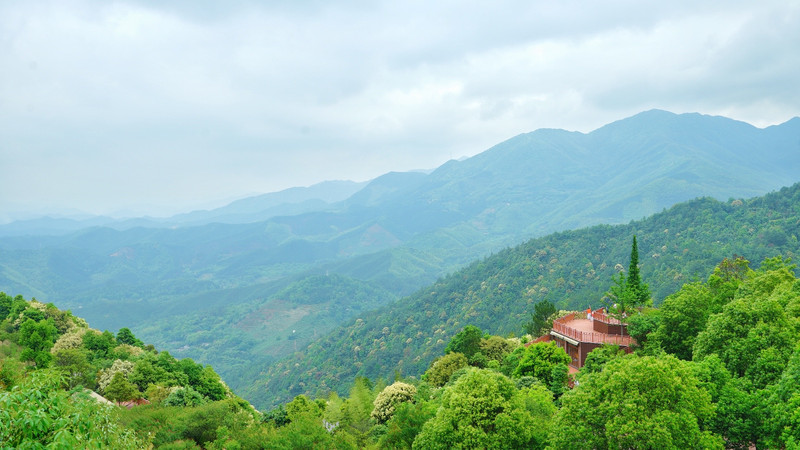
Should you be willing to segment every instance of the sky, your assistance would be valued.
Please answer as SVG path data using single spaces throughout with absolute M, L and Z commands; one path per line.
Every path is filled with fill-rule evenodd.
M 589 132 L 603 125 L 652 108 L 726 116 L 762 127 L 782 123 L 800 113 L 800 2 L 794 1 L 503 1 L 307 1 L 93 0 L 21 1 L 0 1 L 0 222 L 42 214 L 166 215 L 222 205 L 237 198 L 330 180 L 365 181 L 387 172 L 435 168 L 448 160 L 472 156 L 518 134 L 546 127 Z

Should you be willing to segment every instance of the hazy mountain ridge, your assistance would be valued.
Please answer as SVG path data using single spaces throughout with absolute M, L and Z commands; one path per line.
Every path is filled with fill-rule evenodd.
M 0 237 L 52 235 L 63 235 L 92 227 L 107 227 L 119 230 L 126 230 L 139 227 L 152 228 L 164 228 L 200 226 L 212 223 L 243 224 L 264 221 L 270 218 L 283 215 L 295 215 L 332 208 L 333 205 L 350 197 L 364 187 L 368 182 L 340 181 L 324 181 L 308 187 L 295 187 L 276 192 L 253 196 L 234 201 L 225 206 L 209 210 L 198 210 L 166 217 L 146 217 L 115 219 L 111 217 L 99 216 L 85 218 L 55 217 L 47 216 L 15 221 L 0 225 Z

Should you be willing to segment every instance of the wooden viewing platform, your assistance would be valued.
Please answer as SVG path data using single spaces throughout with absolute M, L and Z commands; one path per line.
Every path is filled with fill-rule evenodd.
M 552 331 L 561 335 L 579 342 L 583 342 L 601 344 L 614 344 L 628 347 L 632 344 L 633 340 L 630 336 L 626 335 L 612 334 L 603 333 L 594 331 L 594 327 L 593 320 L 582 318 L 576 318 L 576 313 L 554 320 Z M 597 311 L 591 314 L 594 320 L 600 320 L 606 323 L 613 323 L 620 324 L 618 320 L 609 317 L 603 313 Z M 602 318 L 594 315 L 605 316 Z

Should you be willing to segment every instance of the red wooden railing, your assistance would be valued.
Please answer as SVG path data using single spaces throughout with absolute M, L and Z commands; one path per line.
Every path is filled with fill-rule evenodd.
M 598 320 L 609 324 L 622 325 L 626 324 L 615 318 L 610 317 L 609 315 L 605 313 L 602 308 L 592 312 L 591 314 L 594 320 Z
M 624 335 L 615 335 L 603 333 L 586 331 L 579 330 L 569 326 L 569 322 L 574 319 L 575 314 L 573 313 L 564 317 L 555 320 L 552 329 L 558 333 L 576 340 L 582 342 L 630 346 L 633 340 L 630 336 Z

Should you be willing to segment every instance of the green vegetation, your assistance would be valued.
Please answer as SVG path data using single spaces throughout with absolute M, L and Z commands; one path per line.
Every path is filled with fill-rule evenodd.
M 608 281 L 630 264 L 631 236 L 636 235 L 640 264 L 640 279 L 646 280 L 656 307 L 688 282 L 708 278 L 712 270 L 717 274 L 708 288 L 716 306 L 734 293 L 730 280 L 743 275 L 734 255 L 745 255 L 754 262 L 782 254 L 790 258 L 800 254 L 800 188 L 799 184 L 759 198 L 722 202 L 705 198 L 682 204 L 643 220 L 616 226 L 601 226 L 549 235 L 500 252 L 441 279 L 431 286 L 374 312 L 361 314 L 350 325 L 336 329 L 285 360 L 271 365 L 259 379 L 267 388 L 247 397 L 257 405 L 275 405 L 302 393 L 312 395 L 321 390 L 345 393 L 350 380 L 357 376 L 391 378 L 394 373 L 417 374 L 425 372 L 433 360 L 442 354 L 448 342 L 467 325 L 473 325 L 491 334 L 505 336 L 523 333 L 538 303 L 549 300 L 559 310 L 581 310 L 603 306 L 602 295 L 608 288 Z M 696 322 L 686 327 L 696 331 L 704 325 L 703 315 L 718 312 L 717 306 L 702 314 L 689 313 Z M 673 346 L 683 346 L 682 358 L 687 358 L 689 346 L 678 336 L 670 338 Z M 728 266 L 712 269 L 726 258 Z M 774 240 L 775 233 L 785 235 L 785 239 Z M 692 301 L 704 309 L 705 301 Z M 661 337 L 674 327 L 659 333 Z
M 741 257 L 722 260 L 705 280 L 685 283 L 658 308 L 629 309 L 631 321 L 639 320 L 643 344 L 630 355 L 611 345 L 593 351 L 568 388 L 567 368 L 570 358 L 553 343 L 528 343 L 524 340 L 485 334 L 475 325 L 466 325 L 441 347 L 447 352 L 434 361 L 421 378 L 397 376 L 392 384 L 357 376 L 350 384 L 346 398 L 331 390 L 313 396 L 301 395 L 263 415 L 228 390 L 210 366 L 199 365 L 188 359 L 178 360 L 141 342 L 127 329 L 115 334 L 90 329 L 83 320 L 49 305 L 0 293 L 3 316 L 0 329 L 0 421 L 0 447 L 211 448 L 417 448 L 740 448 L 793 448 L 800 443 L 798 412 L 800 402 L 800 281 L 790 260 L 779 256 L 765 259 L 756 271 Z M 127 408 L 103 404 L 88 395 L 91 388 L 116 401 L 145 398 L 151 403 Z
M 413 401 L 417 391 L 416 387 L 410 384 L 398 381 L 386 387 L 376 398 L 374 402 L 374 408 L 370 416 L 375 419 L 380 423 L 384 423 L 392 417 L 397 407 L 402 403 Z
M 613 283 L 609 291 L 606 295 L 608 305 L 608 310 L 615 316 L 621 318 L 626 317 L 628 312 L 646 305 L 652 303 L 648 285 L 642 281 L 640 274 L 638 249 L 636 237 L 634 234 L 632 243 L 630 259 L 627 275 L 622 271 L 615 277 L 613 277 Z
M 502 374 L 485 370 L 470 369 L 443 393 L 440 407 L 435 416 L 426 423 L 414 441 L 413 447 L 423 449 L 462 448 L 491 448 L 504 449 L 527 448 L 542 448 L 541 444 L 534 439 L 534 420 L 527 408 L 524 396 L 515 386 L 513 382 Z
M 111 407 L 101 405 L 82 392 L 71 393 L 63 389 L 64 380 L 58 370 L 48 369 L 35 371 L 22 382 L 5 392 L 0 391 L 0 445 L 4 448 L 102 448 L 137 449 L 145 447 L 144 442 L 137 437 L 134 432 L 121 426 L 113 421 Z M 5 367 L 6 361 L 2 361 Z
M 333 436 L 362 448 L 543 448 L 562 449 L 653 448 L 795 448 L 799 442 L 797 409 L 800 404 L 800 284 L 794 265 L 780 257 L 765 259 L 758 270 L 751 270 L 747 261 L 739 257 L 721 261 L 706 280 L 687 283 L 665 300 L 662 308 L 630 309 L 630 318 L 646 317 L 650 332 L 642 332 L 647 342 L 630 355 L 609 344 L 590 353 L 585 365 L 575 376 L 573 389 L 566 388 L 568 356 L 552 343 L 523 344 L 520 340 L 485 335 L 475 326 L 466 326 L 443 346 L 451 352 L 435 360 L 421 380 L 411 377 L 380 390 L 361 377 L 351 387 L 350 398 L 342 400 L 333 392 L 321 397 L 327 416 L 349 404 L 366 405 L 371 397 L 375 406 L 370 422 L 364 422 L 364 414 L 339 414 Z M 503 363 L 484 368 L 454 350 L 498 348 L 498 340 L 508 344 L 500 356 Z M 694 343 L 687 360 L 667 349 L 685 353 L 685 346 L 673 347 L 680 340 Z M 291 403 L 315 404 L 300 395 Z M 387 405 L 394 405 L 393 414 L 385 421 Z M 668 332 L 666 324 L 677 324 L 675 332 Z M 471 337 L 484 335 L 475 346 Z M 700 302 L 707 305 L 705 312 L 698 310 Z
M 534 336 L 540 336 L 548 333 L 552 327 L 552 316 L 557 313 L 557 310 L 551 302 L 547 300 L 538 301 L 534 306 L 534 311 L 531 315 L 531 321 L 524 325 L 524 329 L 527 334 Z
M 155 435 L 155 445 L 170 444 L 178 440 L 193 441 L 199 445 L 216 440 L 218 427 L 230 423 L 232 412 L 246 414 L 253 423 L 259 415 L 251 406 L 231 393 L 211 367 L 198 364 L 187 358 L 178 361 L 167 352 L 158 352 L 151 346 L 145 346 L 128 328 L 122 328 L 116 335 L 91 329 L 84 320 L 54 306 L 18 296 L 13 299 L 0 291 L 0 423 L 0 447 L 35 448 L 40 445 L 56 448 L 144 448 Z M 131 410 L 114 408 L 104 403 L 131 401 L 150 404 Z M 98 400 L 87 394 L 94 390 L 105 397 Z M 148 417 L 159 417 L 154 424 L 146 421 Z M 202 407 L 202 413 L 192 409 Z M 211 413 L 220 410 L 216 417 Z
M 723 439 L 713 434 L 707 425 L 715 413 L 709 393 L 700 386 L 700 382 L 693 373 L 691 364 L 668 356 L 621 357 L 608 362 L 601 372 L 583 377 L 576 388 L 563 395 L 561 407 L 554 419 L 550 444 L 556 449 L 641 448 L 663 448 L 700 449 L 723 448 Z

